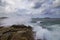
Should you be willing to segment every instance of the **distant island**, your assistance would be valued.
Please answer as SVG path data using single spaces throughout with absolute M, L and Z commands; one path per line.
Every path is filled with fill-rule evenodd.
M 54 24 L 60 24 L 60 18 L 52 18 L 46 17 L 44 18 L 32 18 L 31 22 L 33 23 L 37 23 L 38 21 L 42 21 L 39 23 L 44 24 L 49 24 L 47 23 Z
M 0 19 L 5 19 L 9 17 L 7 17 L 0 17 Z

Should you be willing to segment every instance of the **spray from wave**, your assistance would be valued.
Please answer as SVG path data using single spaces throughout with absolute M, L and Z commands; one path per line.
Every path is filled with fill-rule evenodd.
M 8 17 L 7 19 L 3 19 L 5 20 L 1 23 L 3 23 L 2 26 L 10 26 L 14 24 L 25 24 L 29 22 L 30 19 L 31 21 L 30 17 L 22 16 L 20 17 Z
M 37 24 L 30 23 L 31 19 L 31 17 L 26 16 L 22 16 L 18 18 L 19 17 L 11 17 L 10 15 L 10 17 L 4 20 L 2 26 L 8 27 L 14 24 L 19 24 L 30 25 L 33 29 L 34 32 L 36 32 L 35 37 L 34 35 L 35 39 L 35 40 L 39 39 L 44 40 L 52 40 L 51 36 L 52 38 L 52 36 L 50 32 L 51 31 L 46 30 L 48 29 L 43 29 L 42 27 L 37 25 Z

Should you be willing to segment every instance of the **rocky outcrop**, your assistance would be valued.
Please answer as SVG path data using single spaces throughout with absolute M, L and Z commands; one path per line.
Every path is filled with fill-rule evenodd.
M 13 25 L 10 27 L 4 27 L 0 28 L 0 40 L 34 40 L 32 28 L 31 26 L 19 25 Z

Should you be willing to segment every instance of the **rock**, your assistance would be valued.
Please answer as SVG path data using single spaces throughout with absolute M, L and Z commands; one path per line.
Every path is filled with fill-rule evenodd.
M 0 33 L 2 33 L 2 35 L 0 35 L 0 40 L 34 40 L 34 38 L 32 28 L 31 26 L 19 25 L 12 25 L 12 26 L 8 28 L 4 28 L 4 27 L 1 29 L 0 30 L 1 30 Z

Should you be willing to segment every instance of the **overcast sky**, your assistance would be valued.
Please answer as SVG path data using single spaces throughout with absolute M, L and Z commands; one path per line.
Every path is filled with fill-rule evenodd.
M 34 17 L 60 17 L 60 0 L 0 0 L 0 16 L 5 16 L 5 13 L 8 17 L 8 15 L 13 16 L 21 16 L 21 15 L 25 16 L 26 15 Z

